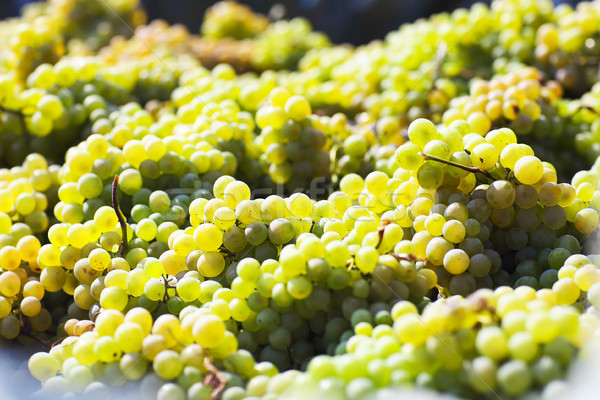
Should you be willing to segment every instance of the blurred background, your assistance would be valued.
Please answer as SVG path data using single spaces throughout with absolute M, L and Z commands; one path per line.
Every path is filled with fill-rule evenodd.
M 398 28 L 401 23 L 408 22 L 440 12 L 453 10 L 462 7 L 468 7 L 477 1 L 471 0 L 239 0 L 240 3 L 247 4 L 255 11 L 268 15 L 276 4 L 282 4 L 285 8 L 284 19 L 302 15 L 311 22 L 315 30 L 325 32 L 334 43 L 351 43 L 357 45 L 366 43 L 374 39 L 382 38 L 389 32 Z M 172 23 L 184 23 L 191 32 L 197 33 L 201 24 L 205 10 L 218 1 L 212 0 L 142 0 L 150 20 L 160 18 Z M 0 0 L 0 19 L 18 15 L 22 6 L 35 0 Z M 580 0 L 556 0 L 555 4 L 564 3 L 577 4 Z M 490 3 L 490 0 L 484 0 L 479 2 Z M 104 0 L 88 0 L 101 2 Z

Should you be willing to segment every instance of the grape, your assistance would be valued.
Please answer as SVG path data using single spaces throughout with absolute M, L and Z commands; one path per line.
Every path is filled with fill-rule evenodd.
M 210 224 L 202 224 L 195 229 L 194 234 L 194 239 L 199 249 L 206 252 L 209 251 L 215 251 L 221 246 L 223 238 L 223 234 L 219 228 L 214 225 Z
M 281 218 L 273 220 L 269 225 L 268 230 L 268 237 L 270 241 L 276 244 L 283 244 L 289 242 L 294 236 L 294 229 L 292 224 L 288 220 Z
M 94 347 L 94 352 L 97 357 L 100 361 L 109 363 L 118 359 L 120 355 L 120 349 L 117 343 L 114 338 L 107 336 L 103 336 L 95 340 Z
M 512 360 L 499 367 L 497 375 L 498 383 L 502 390 L 511 395 L 518 395 L 525 392 L 531 384 L 531 374 L 526 363 L 520 360 Z
M 133 322 L 124 322 L 115 329 L 114 336 L 116 341 L 121 350 L 122 350 L 126 353 L 133 353 L 141 351 L 142 347 L 142 341 L 145 335 L 143 329 L 137 324 Z
M 200 282 L 196 279 L 192 277 L 185 277 L 177 282 L 177 292 L 179 297 L 186 302 L 190 302 L 197 299 L 200 295 Z
M 419 180 L 419 184 L 424 188 L 429 189 L 436 189 L 441 185 L 443 181 L 444 173 L 442 169 L 430 163 L 426 163 L 421 165 L 417 172 L 417 179 Z
M 292 96 L 285 102 L 285 112 L 293 119 L 297 121 L 304 120 L 311 112 L 310 105 L 307 100 L 300 96 Z
M 453 249 L 446 252 L 443 258 L 443 264 L 445 269 L 450 273 L 456 275 L 460 274 L 468 269 L 470 261 L 469 256 L 466 252 L 460 249 Z
M 507 339 L 501 329 L 496 327 L 491 326 L 482 329 L 477 335 L 476 343 L 476 347 L 479 353 L 494 360 L 502 360 L 506 355 L 508 351 Z
M 420 167 L 423 162 L 423 157 L 419 153 L 421 150 L 417 145 L 410 142 L 408 142 L 397 148 L 396 153 L 395 152 L 396 159 L 401 168 L 408 170 L 414 170 Z
M 489 169 L 493 167 L 496 163 L 499 157 L 498 150 L 494 145 L 486 143 L 481 143 L 474 147 L 471 153 L 471 158 L 473 166 L 483 169 Z
M 587 234 L 592 233 L 598 226 L 600 218 L 597 211 L 593 209 L 589 208 L 585 208 L 576 213 L 574 221 L 575 226 L 578 231 L 582 233 Z
M 408 130 L 408 135 L 411 142 L 423 149 L 427 143 L 433 140 L 437 137 L 437 131 L 434 124 L 427 120 L 422 118 L 414 121 L 409 125 Z
M 154 357 L 153 364 L 153 369 L 156 374 L 163 379 L 167 380 L 169 379 L 173 379 L 178 376 L 181 372 L 183 367 L 177 352 L 170 350 L 162 350 Z
M 126 291 L 119 287 L 115 286 L 113 287 L 107 288 L 102 291 L 100 297 L 100 304 L 103 308 L 108 309 L 114 309 L 120 311 L 124 309 L 127 304 L 128 299 Z
M 515 189 L 513 184 L 507 181 L 494 181 L 488 188 L 486 192 L 486 199 L 490 206 L 497 209 L 503 209 L 513 204 L 517 198 L 518 193 Z
M 224 323 L 217 317 L 209 315 L 203 315 L 198 318 L 194 324 L 192 329 L 192 333 L 195 341 L 202 346 L 208 348 L 212 348 L 216 346 L 224 339 L 225 329 Z
M 205 277 L 213 277 L 219 275 L 223 270 L 225 266 L 225 262 L 222 254 L 218 252 L 213 251 L 202 254 L 198 259 L 197 264 L 198 271 Z
M 45 381 L 51 377 L 55 376 L 58 371 L 60 367 L 59 363 L 52 357 L 48 353 L 39 352 L 31 356 L 28 362 L 28 367 L 33 376 L 37 379 L 41 381 Z
M 528 155 L 520 158 L 515 164 L 514 169 L 515 177 L 522 183 L 531 185 L 537 183 L 541 178 L 543 174 L 543 166 L 541 162 L 537 157 Z

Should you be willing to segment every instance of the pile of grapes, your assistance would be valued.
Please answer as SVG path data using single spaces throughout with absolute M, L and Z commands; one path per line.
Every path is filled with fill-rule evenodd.
M 404 25 L 383 39 L 358 47 L 335 45 L 303 19 L 273 21 L 229 0 L 207 11 L 200 35 L 156 20 L 147 25 L 138 0 L 83 1 L 51 0 L 27 8 L 21 17 L 0 22 L 0 125 L 0 364 L 11 386 L 27 391 L 20 398 L 69 400 L 120 398 L 148 400 L 369 399 L 395 390 L 422 389 L 469 399 L 569 398 L 569 370 L 600 338 L 600 21 L 600 1 L 554 8 L 550 0 L 504 0 L 435 16 Z M 28 355 L 20 366 L 15 353 Z

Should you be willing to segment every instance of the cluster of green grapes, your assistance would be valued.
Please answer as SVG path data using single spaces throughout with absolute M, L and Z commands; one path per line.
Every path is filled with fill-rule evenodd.
M 197 343 L 194 352 L 210 349 L 212 356 L 239 372 L 239 361 L 228 361 L 227 356 L 237 349 L 237 341 L 255 352 L 256 358 L 265 362 L 261 368 L 271 374 L 290 367 L 306 364 L 315 347 L 333 354 L 346 344 L 339 340 L 351 337 L 350 326 L 365 317 L 368 297 L 380 300 L 373 305 L 377 320 L 390 321 L 390 311 L 396 291 L 402 291 L 407 299 L 410 291 L 416 299 L 433 286 L 427 282 L 436 276 L 432 273 L 417 273 L 419 266 L 409 259 L 403 265 L 404 274 L 396 284 L 362 279 L 360 272 L 369 273 L 376 268 L 377 251 L 373 248 L 365 254 L 355 245 L 357 270 L 350 272 L 345 268 L 352 258 L 337 231 L 344 232 L 341 219 L 324 223 L 323 215 L 340 216 L 329 200 L 313 206 L 307 195 L 298 194 L 286 199 L 274 195 L 260 201 L 250 199 L 250 190 L 243 182 L 224 176 L 216 180 L 213 190 L 217 197 L 210 200 L 198 197 L 189 206 L 191 228 L 183 230 L 170 229 L 168 236 L 169 247 L 157 258 L 143 257 L 134 269 L 128 269 L 142 255 L 130 246 L 125 258 L 111 258 L 108 252 L 98 246 L 74 264 L 77 279 L 89 271 L 88 283 L 79 286 L 74 297 L 78 307 L 87 308 L 96 298 L 103 309 L 95 321 L 71 319 L 65 323 L 65 332 L 80 338 L 75 341 L 68 339 L 55 348 L 58 355 L 74 344 L 73 352 L 61 357 L 74 358 L 62 365 L 53 363 L 49 357 L 39 354 L 29 364 L 42 380 L 62 370 L 65 378 L 50 378 L 44 385 L 45 396 L 59 391 L 82 390 L 87 394 L 100 389 L 93 379 L 109 379 L 108 372 L 99 375 L 97 363 L 111 363 L 125 373 L 135 360 L 142 375 L 151 360 L 156 375 L 165 381 L 181 375 L 183 366 L 191 375 L 192 369 L 176 361 L 192 349 L 178 332 L 185 333 L 196 325 L 193 318 L 202 314 L 217 320 L 207 329 L 214 334 L 223 323 L 230 329 L 214 340 L 222 344 L 215 346 L 194 336 Z M 130 314 L 147 314 L 153 335 L 145 337 L 139 331 L 121 334 Z M 117 223 L 117 218 L 111 210 L 100 208 L 93 218 L 101 232 Z M 396 242 L 402 230 L 389 224 L 383 232 L 382 249 Z M 99 339 L 97 333 L 104 337 L 104 321 L 113 317 L 121 319 L 113 324 L 114 336 L 109 347 L 98 344 L 112 339 Z M 367 209 L 360 207 L 345 211 L 343 225 L 353 226 L 356 217 L 352 212 L 369 216 Z M 341 192 L 332 197 L 342 212 L 352 203 Z M 177 380 L 180 385 L 192 392 L 204 387 L 189 382 Z M 375 224 L 372 218 L 364 218 L 362 232 Z M 148 238 L 140 222 L 135 230 L 136 236 Z M 309 233 L 315 221 L 320 221 L 319 236 Z M 285 246 L 276 262 L 278 248 L 297 238 L 296 244 Z M 173 339 L 163 345 L 159 332 Z M 110 352 L 111 361 L 104 360 L 103 350 Z M 160 362 L 168 352 L 170 357 L 165 365 Z M 138 373 L 125 376 L 135 380 L 141 377 Z M 386 263 L 392 265 L 399 261 L 392 257 Z M 323 342 L 315 336 L 324 334 L 327 340 Z M 195 372 L 196 382 L 202 378 L 201 372 Z M 177 346 L 181 352 L 179 356 L 171 349 Z M 231 263 L 230 254 L 241 261 Z M 172 321 L 160 329 L 163 320 Z M 87 347 L 77 347 L 84 339 Z M 135 346 L 129 334 L 137 337 Z M 241 353 L 246 361 L 252 355 Z M 88 355 L 92 347 L 96 358 Z M 161 223 L 158 234 L 163 235 Z M 152 326 L 152 315 L 157 319 Z M 294 217 L 282 218 L 291 213 Z
M 444 122 L 448 124 L 456 119 L 465 119 L 472 126 L 476 133 L 485 134 L 493 126 L 510 124 L 516 134 L 525 135 L 532 133 L 535 123 L 542 117 L 543 107 L 551 107 L 562 95 L 562 88 L 553 81 L 547 82 L 543 86 L 540 82 L 542 78 L 541 73 L 532 66 L 515 72 L 493 77 L 490 81 L 476 80 L 470 85 L 470 95 L 458 97 L 451 100 L 450 107 L 444 114 Z
M 405 25 L 387 36 L 385 42 L 373 42 L 355 49 L 344 46 L 337 46 L 311 49 L 299 64 L 299 74 L 292 74 L 290 84 L 295 89 L 301 84 L 310 102 L 320 107 L 332 107 L 352 113 L 363 111 L 368 113 L 371 120 L 383 116 L 399 116 L 402 128 L 418 117 L 427 117 L 439 123 L 452 98 L 467 92 L 467 81 L 474 77 L 490 78 L 493 73 L 507 73 L 517 65 L 534 65 L 558 81 L 568 93 L 581 94 L 597 80 L 596 29 L 599 19 L 596 3 L 582 3 L 574 11 L 568 6 L 553 7 L 550 1 L 532 2 L 502 1 L 488 9 L 485 5 L 477 4 L 470 10 L 457 10 L 449 14 L 440 14 L 428 19 Z
M 268 25 L 264 30 L 251 39 L 233 40 L 228 37 L 220 39 L 214 39 L 211 35 L 195 39 L 193 46 L 193 52 L 199 57 L 203 64 L 209 66 L 224 62 L 234 65 L 236 69 L 241 71 L 249 69 L 257 71 L 292 69 L 296 67 L 302 58 L 309 50 L 328 47 L 330 43 L 327 37 L 322 33 L 313 31 L 308 20 L 301 18 L 295 18 L 291 20 L 280 20 Z M 204 35 L 207 19 L 203 24 L 201 29 Z M 211 28 L 206 28 L 209 32 Z
M 105 69 L 100 70 L 98 61 L 92 58 L 83 57 L 76 60 L 62 60 L 54 65 L 44 64 L 37 67 L 27 78 L 26 88 L 19 84 L 8 74 L 2 75 L 1 84 L 4 93 L 0 103 L 2 110 L 2 124 L 0 128 L 0 139 L 3 145 L 2 160 L 9 165 L 19 165 L 30 152 L 39 152 L 54 162 L 61 162 L 67 149 L 71 146 L 92 133 L 104 133 L 114 125 L 110 115 L 114 108 L 134 99 L 142 102 L 149 98 L 158 100 L 169 97 L 176 84 L 175 74 L 154 60 L 145 66 L 145 72 L 141 74 L 142 65 L 130 65 L 123 68 L 116 74 Z
M 251 148 L 260 151 L 263 165 L 268 166 L 268 175 L 274 184 L 285 184 L 290 191 L 305 189 L 313 178 L 329 176 L 330 172 L 330 156 L 327 150 L 327 136 L 319 129 L 321 121 L 311 120 L 311 105 L 303 96 L 293 96 L 284 88 L 275 88 L 269 94 L 269 101 L 258 109 L 256 113 L 256 124 L 261 131 L 259 135 L 254 138 Z M 265 187 L 274 186 L 264 182 Z
M 589 163 L 593 163 L 600 154 L 600 149 L 598 144 L 597 135 L 598 127 L 597 116 L 600 109 L 598 102 L 598 97 L 600 86 L 595 84 L 590 90 L 579 98 L 568 101 L 560 110 L 560 114 L 566 123 L 564 130 L 569 136 L 573 137 L 572 144 L 578 153 L 583 156 L 584 160 Z
M 2 62 L 9 71 L 16 76 L 19 81 L 25 80 L 31 72 L 43 63 L 48 63 L 55 64 L 65 53 L 65 46 L 64 42 L 52 20 L 46 16 L 43 15 L 36 18 L 29 24 L 25 23 L 21 23 L 16 26 L 10 27 L 17 30 L 11 32 L 9 43 L 10 52 L 5 53 Z
M 64 56 L 68 47 L 72 47 L 77 52 L 90 52 L 106 45 L 113 36 L 119 35 L 127 37 L 131 35 L 131 28 L 144 23 L 146 18 L 144 13 L 139 6 L 139 0 L 125 1 L 109 0 L 103 3 L 90 3 L 80 0 L 53 0 L 46 3 L 34 3 L 24 7 L 22 18 L 1 22 L 5 27 L 10 50 L 1 56 L 3 67 L 15 74 L 18 80 L 23 80 L 40 65 L 45 63 L 54 64 Z M 85 43 L 75 43 L 82 40 Z
M 567 6 L 557 7 L 554 12 L 555 16 L 542 25 L 538 26 L 535 35 L 533 44 L 535 59 L 541 67 L 553 74 L 554 78 L 561 83 L 567 92 L 580 95 L 598 80 L 597 70 L 598 58 L 600 52 L 598 30 L 600 26 L 600 9 L 596 3 L 590 2 L 585 2 L 577 5 L 575 9 Z
M 522 2 L 512 1 L 495 1 L 485 16 L 479 20 L 492 28 L 484 30 L 479 27 L 465 34 L 465 39 L 458 41 L 458 52 L 461 58 L 448 60 L 447 66 L 452 74 L 466 74 L 484 77 L 492 72 L 506 72 L 515 63 L 536 66 L 560 83 L 568 94 L 579 96 L 597 81 L 598 49 L 598 28 L 600 24 L 600 14 L 597 2 L 582 2 L 574 8 L 569 5 L 560 5 L 555 8 L 552 1 Z M 460 10 L 453 12 L 463 18 L 469 18 Z
M 222 1 L 207 9 L 201 28 L 201 32 L 202 36 L 218 39 L 229 37 L 238 40 L 254 37 L 265 30 L 269 26 L 269 21 L 266 16 L 253 12 L 249 7 L 239 4 L 234 1 Z
M 117 37 L 111 26 L 77 17 L 83 1 L 54 1 L 19 20 L 14 52 L 78 37 L 89 44 L 62 49 L 68 56 L 49 60 L 37 54 L 26 67 L 0 61 L 1 162 L 0 177 L 0 341 L 44 349 L 30 357 L 27 368 L 42 384 L 38 398 L 104 397 L 113 392 L 132 398 L 175 400 L 301 397 L 305 394 L 338 399 L 370 398 L 385 388 L 421 387 L 469 398 L 563 393 L 569 368 L 600 332 L 600 165 L 597 140 L 598 86 L 576 101 L 562 98 L 581 89 L 565 82 L 563 58 L 570 60 L 593 48 L 597 4 L 552 9 L 549 2 L 507 1 L 491 8 L 481 5 L 404 25 L 384 40 L 359 47 L 333 46 L 301 19 L 268 24 L 234 2 L 216 6 L 207 15 L 202 38 L 160 21 L 137 27 L 133 38 Z M 125 15 L 136 19 L 138 1 L 109 2 Z M 526 54 L 535 45 L 545 50 L 549 64 L 538 64 Z M 239 64 L 263 73 L 239 73 Z M 556 73 L 557 82 L 542 79 Z
M 7 339 L 13 339 L 22 334 L 44 335 L 50 328 L 57 329 L 56 321 L 67 311 L 62 307 L 64 299 L 47 292 L 55 292 L 62 288 L 62 284 L 56 289 L 56 272 L 51 268 L 44 273 L 37 259 L 50 223 L 46 210 L 57 202 L 58 178 L 58 165 L 49 166 L 44 158 L 35 154 L 29 154 L 22 166 L 3 171 L 0 183 L 0 263 L 2 269 L 0 273 L 0 290 L 2 306 L 0 330 L 0 336 Z M 66 287 L 74 285 L 72 279 Z M 51 316 L 56 317 L 54 323 Z
M 277 69 L 291 69 L 295 67 L 307 51 L 311 49 L 327 47 L 330 43 L 326 35 L 312 30 L 312 26 L 308 20 L 301 18 L 295 18 L 291 20 L 282 20 L 274 22 L 267 27 L 264 31 L 257 35 L 254 45 L 254 49 L 251 55 L 251 62 L 258 70 Z
M 267 17 L 254 12 L 249 8 L 234 1 L 224 1 L 216 4 L 207 10 L 205 17 L 200 29 L 201 36 L 191 36 L 190 48 L 192 54 L 199 58 L 203 65 L 211 68 L 221 63 L 226 63 L 234 66 L 237 71 L 259 71 L 289 69 L 295 68 L 306 53 L 312 49 L 322 48 L 331 46 L 329 40 L 324 34 L 313 31 L 310 22 L 303 18 L 295 18 L 291 20 L 282 20 L 271 23 Z
M 341 358 L 354 337 L 350 328 L 362 322 L 380 321 L 382 325 L 392 325 L 394 305 L 400 300 L 410 300 L 426 311 L 430 291 L 435 288 L 442 296 L 472 293 L 478 287 L 497 287 L 507 282 L 510 265 L 527 256 L 515 269 L 516 285 L 536 288 L 555 305 L 571 305 L 600 278 L 597 267 L 579 253 L 579 241 L 571 235 L 555 236 L 566 224 L 568 212 L 581 240 L 598 228 L 598 212 L 587 206 L 595 189 L 586 184 L 585 174 L 573 178 L 576 186 L 556 184 L 555 172 L 534 156 L 528 146 L 516 143 L 516 135 L 507 128 L 490 132 L 484 137 L 470 131 L 468 123 L 460 120 L 439 131 L 430 121 L 419 119 L 409 126 L 409 141 L 398 148 L 394 178 L 376 170 L 363 179 L 357 174 L 346 175 L 340 182 L 340 191 L 332 193 L 328 199 L 314 203 L 305 194 L 252 200 L 249 186 L 224 174 L 212 186 L 213 199 L 198 197 L 189 203 L 189 228 L 185 211 L 180 223 L 153 221 L 150 212 L 168 215 L 170 204 L 168 193 L 131 186 L 134 167 L 121 172 L 120 190 L 139 196 L 130 212 L 134 221 L 124 258 L 114 257 L 121 239 L 114 210 L 104 205 L 96 210 L 91 225 L 60 223 L 50 228 L 49 239 L 56 249 L 72 256 L 74 274 L 80 283 L 73 296 L 77 308 L 89 311 L 89 320 L 73 318 L 64 324 L 66 333 L 85 339 L 85 353 L 67 357 L 68 366 L 57 364 L 56 357 L 38 355 L 31 363 L 32 372 L 52 364 L 49 375 L 63 370 L 64 378 L 53 378 L 48 390 L 104 391 L 92 379 L 111 379 L 93 372 L 96 363 L 112 363 L 120 372 L 130 351 L 118 343 L 116 323 L 114 337 L 100 340 L 94 315 L 121 315 L 137 310 L 157 319 L 149 332 L 163 332 L 162 321 L 167 319 L 182 336 L 170 345 L 154 344 L 166 339 L 142 335 L 130 352 L 145 359 L 143 373 L 152 360 L 154 373 L 165 381 L 184 376 L 183 354 L 193 341 L 205 350 L 220 346 L 200 340 L 194 316 L 206 315 L 222 324 L 223 337 L 215 340 L 231 352 L 216 352 L 211 359 L 247 379 L 227 357 L 241 347 L 269 367 L 270 372 L 306 366 L 311 354 L 325 353 Z M 202 372 L 195 372 L 196 382 L 165 384 L 158 389 L 159 397 L 185 392 L 202 379 Z M 512 180 L 495 179 L 491 173 L 506 172 L 495 164 L 499 162 L 512 168 Z M 166 366 L 154 359 L 160 355 L 144 349 L 143 340 L 165 352 Z M 470 149 L 450 153 L 449 144 Z M 492 180 L 488 186 L 476 186 L 478 179 Z M 491 242 L 496 250 L 484 249 L 483 242 Z M 539 213 L 525 214 L 533 207 L 540 207 Z M 145 156 L 140 150 L 132 153 L 141 158 Z M 62 234 L 69 243 L 58 243 Z M 40 256 L 47 257 L 47 250 L 41 248 Z M 246 390 L 254 387 L 251 379 Z M 530 381 L 520 390 L 527 391 Z M 96 358 L 89 356 L 92 347 Z
M 146 22 L 146 13 L 141 9 L 139 0 L 108 0 L 104 2 L 90 3 L 84 0 L 51 0 L 43 4 L 44 9 L 40 13 L 48 16 L 59 30 L 67 46 L 84 46 L 94 51 L 108 44 L 114 36 L 130 37 L 132 28 Z M 27 16 L 27 8 L 23 13 Z M 38 10 L 31 10 L 32 13 Z
M 190 194 L 207 196 L 208 191 L 203 190 L 197 174 L 222 169 L 226 172 L 235 172 L 236 159 L 227 153 L 216 150 L 206 141 L 197 148 L 189 145 L 184 152 L 182 141 L 168 139 L 164 142 L 156 136 L 169 137 L 163 132 L 170 128 L 166 120 L 151 127 L 155 117 L 135 103 L 126 104 L 110 116 L 108 110 L 112 107 L 92 84 L 82 85 L 85 96 L 77 106 L 83 115 L 89 114 L 91 135 L 77 147 L 69 149 L 64 167 L 48 166 L 45 158 L 35 154 L 28 155 L 23 165 L 2 171 L 2 251 L 4 287 L 1 292 L 7 302 L 2 316 L 7 327 L 2 336 L 13 338 L 22 332 L 31 333 L 29 319 L 40 315 L 56 331 L 57 325 L 65 322 L 64 317 L 90 318 L 98 310 L 92 310 L 91 284 L 98 275 L 85 264 L 76 265 L 78 260 L 85 258 L 97 247 L 111 248 L 122 239 L 115 231 L 116 219 L 110 229 L 101 223 L 100 228 L 93 223 L 96 211 L 111 203 L 111 182 L 114 175 L 124 169 L 130 170 L 121 174 L 120 186 L 125 194 L 121 200 L 124 211 L 131 215 L 134 231 L 141 222 L 139 231 L 166 230 L 180 226 L 186 221 Z M 39 89 L 34 93 L 40 109 L 65 111 L 61 97 Z M 142 233 L 133 240 L 131 256 L 134 260 L 149 247 L 148 241 L 155 238 Z M 54 67 L 40 66 L 30 77 L 33 83 L 44 77 L 56 81 Z M 148 254 L 159 256 L 165 251 L 169 231 L 163 241 L 150 247 Z M 74 297 L 71 302 L 63 298 L 43 300 L 44 291 L 51 293 L 60 292 Z M 173 195 L 173 205 L 166 192 L 152 193 L 158 187 L 179 189 L 181 196 Z M 80 71 L 80 77 L 95 73 L 94 62 L 89 62 Z M 62 302 L 50 321 L 50 315 L 43 305 Z M 60 137 L 60 130 L 52 125 L 48 137 Z M 37 327 L 34 322 L 33 332 L 49 330 L 50 326 Z M 41 293 L 38 289 L 31 280 L 41 283 Z M 60 93 L 67 97 L 71 91 L 64 89 Z M 165 220 L 170 221 L 166 228 L 160 224 Z M 65 72 L 74 71 L 68 63 Z M 114 217 L 114 210 L 109 207 L 109 214 Z M 201 143 L 200 137 L 196 137 L 194 143 Z
M 245 395 L 265 398 L 282 393 L 282 385 L 293 396 L 293 392 L 344 399 L 357 399 L 373 397 L 377 390 L 392 386 L 404 387 L 413 385 L 450 393 L 465 398 L 491 398 L 499 395 L 517 397 L 535 388 L 545 388 L 553 395 L 564 392 L 565 366 L 581 345 L 582 338 L 589 337 L 599 324 L 595 316 L 583 314 L 571 307 L 557 306 L 553 297 L 546 292 L 524 287 L 514 289 L 503 286 L 494 291 L 481 289 L 467 298 L 454 297 L 426 306 L 420 315 L 411 302 L 398 302 L 392 310 L 393 325 L 361 321 L 354 326 L 355 335 L 348 341 L 344 354 L 332 357 L 323 355 L 313 358 L 304 373 L 294 371 L 294 377 L 252 377 L 245 389 Z
M 562 87 L 555 81 L 544 82 L 540 71 L 532 67 L 518 67 L 515 71 L 507 74 L 496 76 L 489 81 L 475 80 L 470 84 L 470 96 L 454 97 L 448 110 L 444 112 L 443 120 L 448 124 L 457 118 L 466 119 L 475 130 L 487 131 L 493 126 L 510 126 L 523 142 L 529 144 L 540 157 L 559 167 L 557 172 L 560 179 L 566 181 L 575 173 L 587 165 L 585 159 L 572 159 L 572 154 L 577 151 L 583 154 L 589 151 L 576 145 L 574 124 L 565 110 L 567 101 L 562 99 Z M 573 105 L 567 107 L 572 110 Z

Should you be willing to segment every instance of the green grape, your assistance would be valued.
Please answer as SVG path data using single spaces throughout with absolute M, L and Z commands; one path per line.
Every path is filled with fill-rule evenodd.
M 543 172 L 543 166 L 541 161 L 537 157 L 528 155 L 520 158 L 515 164 L 514 169 L 515 177 L 523 184 L 532 185 L 536 183 L 542 178 Z
M 424 162 L 424 158 L 420 154 L 422 148 L 411 142 L 403 143 L 395 152 L 395 157 L 400 167 L 407 170 L 417 170 Z M 347 191 L 344 192 L 348 193 Z
M 113 287 L 107 288 L 102 291 L 100 297 L 100 304 L 103 308 L 108 309 L 112 309 L 120 311 L 124 309 L 127 304 L 128 299 L 127 292 L 123 289 L 114 285 Z
M 501 328 L 491 326 L 484 328 L 478 332 L 476 342 L 476 348 L 480 354 L 496 361 L 501 360 L 506 356 L 508 349 L 507 339 Z
M 499 209 L 503 209 L 513 204 L 517 200 L 518 192 L 515 188 L 513 184 L 507 181 L 494 181 L 488 188 L 486 192 L 486 199 L 489 204 L 494 208 Z
M 296 121 L 302 121 L 311 113 L 311 109 L 310 105 L 307 100 L 300 96 L 291 96 L 285 103 L 285 111 L 288 116 Z
M 213 252 L 218 249 L 221 245 L 223 240 L 223 234 L 221 230 L 214 225 L 210 224 L 202 224 L 195 229 L 194 234 L 194 239 L 199 249 L 205 252 Z
M 268 230 L 268 236 L 270 241 L 276 244 L 283 244 L 289 242 L 294 236 L 294 229 L 292 224 L 288 220 L 281 218 L 273 220 L 269 225 Z
M 427 143 L 437 138 L 437 131 L 433 123 L 423 118 L 419 118 L 414 121 L 409 125 L 408 130 L 408 136 L 411 142 L 423 149 Z
M 256 246 L 261 244 L 267 239 L 268 233 L 268 229 L 266 225 L 260 222 L 253 222 L 246 227 L 245 231 L 245 235 L 248 242 L 249 243 Z
M 467 270 L 469 266 L 470 261 L 469 256 L 466 252 L 460 249 L 453 249 L 446 252 L 443 258 L 443 264 L 445 269 L 450 273 L 456 275 L 460 274 Z
M 166 293 L 166 289 L 163 280 L 160 278 L 151 278 L 144 284 L 144 294 L 149 300 L 154 301 L 158 301 L 163 299 Z
M 153 369 L 156 374 L 163 379 L 173 379 L 177 377 L 182 372 L 183 366 L 179 358 L 179 354 L 177 352 L 170 350 L 162 350 L 154 357 L 153 364 Z
M 211 251 L 203 254 L 198 258 L 197 265 L 198 271 L 202 275 L 206 277 L 214 277 L 218 275 L 222 272 L 225 267 L 225 261 L 222 254 L 216 251 Z
M 474 147 L 471 152 L 471 158 L 473 166 L 483 169 L 490 169 L 495 165 L 498 160 L 499 155 L 496 147 L 491 144 L 485 143 L 481 143 Z
M 436 166 L 431 163 L 427 162 L 420 166 L 417 172 L 417 178 L 422 188 L 429 189 L 436 189 L 442 184 L 444 176 L 444 170 Z
M 516 162 L 522 158 L 526 155 L 526 151 L 521 145 L 514 143 L 510 143 L 505 147 L 501 150 L 500 159 L 501 163 L 505 168 L 514 169 Z
M 494 390 L 497 384 L 497 366 L 494 361 L 487 357 L 477 357 L 471 361 L 471 367 L 472 371 L 469 371 L 469 385 L 478 392 L 482 393 L 486 393 Z
M 176 287 L 178 295 L 183 301 L 187 302 L 191 302 L 197 299 L 200 295 L 201 288 L 199 280 L 192 277 L 185 277 L 178 281 Z
M 234 226 L 225 231 L 223 237 L 223 244 L 226 249 L 232 252 L 239 252 L 245 249 L 248 242 L 246 241 L 245 231 L 241 228 Z
M 157 212 L 163 214 L 167 212 L 171 204 L 170 198 L 166 192 L 158 190 L 151 193 L 148 200 L 148 205 L 152 212 Z
M 464 224 L 457 220 L 450 220 L 445 222 L 442 228 L 442 233 L 445 239 L 453 243 L 460 243 L 465 237 L 466 233 L 466 229 Z
M 261 213 L 259 205 L 255 202 L 251 200 L 241 200 L 235 207 L 235 215 L 237 220 L 241 223 L 245 225 L 249 225 L 256 222 L 260 220 L 260 213 Z
M 574 224 L 576 229 L 580 232 L 584 234 L 589 234 L 596 230 L 599 224 L 600 219 L 597 211 L 591 208 L 585 208 L 577 212 L 574 219 Z
M 444 160 L 449 160 L 451 155 L 450 149 L 448 145 L 444 141 L 440 140 L 432 140 L 427 143 L 423 149 L 423 153 L 440 158 Z
M 42 352 L 38 352 L 31 356 L 28 361 L 28 366 L 29 370 L 34 377 L 42 382 L 56 375 L 60 368 L 60 366 L 56 359 L 47 353 Z
M 519 395 L 527 391 L 530 387 L 532 378 L 530 370 L 527 368 L 527 364 L 521 360 L 511 360 L 504 364 L 498 369 L 497 378 L 499 387 L 508 394 L 514 396 Z

